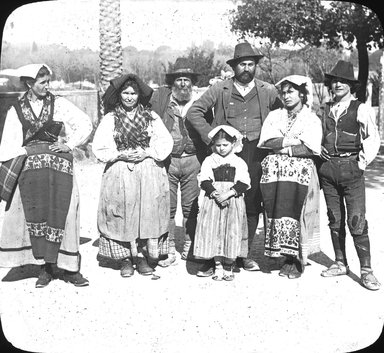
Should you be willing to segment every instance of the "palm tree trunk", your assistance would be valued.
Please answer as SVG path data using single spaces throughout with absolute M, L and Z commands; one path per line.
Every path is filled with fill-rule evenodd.
M 122 66 L 123 58 L 121 42 L 121 23 L 120 0 L 100 0 L 99 35 L 100 33 L 100 90 L 103 94 L 109 84 L 110 80 L 122 74 Z

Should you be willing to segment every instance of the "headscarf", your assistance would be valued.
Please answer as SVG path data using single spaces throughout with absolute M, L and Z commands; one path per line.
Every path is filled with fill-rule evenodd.
M 139 96 L 139 101 L 143 106 L 147 105 L 153 93 L 153 89 L 141 80 L 137 75 L 133 74 L 125 74 L 110 81 L 110 85 L 105 92 L 102 98 L 104 106 L 105 113 L 111 111 L 121 102 L 120 93 L 121 88 L 125 83 L 126 81 L 131 80 L 136 82 L 138 86 L 140 91 Z
M 282 79 L 274 85 L 280 89 L 283 82 L 288 82 L 293 84 L 297 86 L 301 86 L 304 85 L 306 90 L 307 96 L 307 100 L 306 104 L 310 109 L 313 103 L 313 93 L 312 82 L 310 78 L 306 76 L 298 75 L 291 75 Z
M 52 71 L 49 66 L 43 63 L 38 63 L 40 64 L 30 64 L 22 66 L 15 70 L 17 75 L 21 78 L 23 77 L 28 78 L 36 79 L 36 77 L 39 71 L 42 67 L 46 67 L 48 70 L 50 75 L 52 75 Z
M 243 137 L 241 133 L 236 129 L 228 125 L 219 125 L 209 132 L 208 137 L 211 141 L 215 135 L 221 130 L 225 131 L 228 135 L 232 137 L 236 137 L 236 141 L 233 150 L 234 153 L 238 153 L 241 152 L 243 146 L 242 143 L 242 139 Z

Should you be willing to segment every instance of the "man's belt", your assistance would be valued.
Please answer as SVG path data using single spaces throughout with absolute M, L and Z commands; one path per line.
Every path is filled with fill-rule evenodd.
M 357 156 L 358 154 L 358 152 L 346 152 L 344 153 L 330 154 L 330 157 L 335 157 L 344 158 L 353 156 Z

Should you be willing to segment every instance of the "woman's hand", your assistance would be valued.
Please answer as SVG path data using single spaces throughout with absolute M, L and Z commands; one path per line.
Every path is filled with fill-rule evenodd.
M 136 163 L 141 161 L 148 157 L 149 157 L 145 150 L 141 148 L 138 149 L 125 151 L 120 155 L 119 154 L 119 159 L 129 162 L 131 162 Z
M 274 153 L 277 154 L 284 154 L 288 155 L 289 153 L 289 149 L 288 147 L 284 147 L 284 148 L 276 150 L 274 150 Z
M 235 196 L 235 191 L 230 189 L 230 190 L 220 193 L 216 198 L 215 196 L 215 200 L 222 205 L 227 204 L 227 200 L 232 197 Z
M 54 152 L 62 152 L 66 153 L 71 151 L 71 150 L 68 146 L 64 144 L 59 142 L 56 142 L 49 146 L 49 149 Z

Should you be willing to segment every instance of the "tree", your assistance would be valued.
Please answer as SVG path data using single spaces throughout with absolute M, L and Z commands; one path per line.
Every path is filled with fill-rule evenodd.
M 339 48 L 346 44 L 348 49 L 352 49 L 355 42 L 359 60 L 359 79 L 362 85 L 357 97 L 364 102 L 366 98 L 366 88 L 368 77 L 368 49 L 375 45 L 379 48 L 384 48 L 384 40 L 383 29 L 377 15 L 369 8 L 362 5 L 349 2 L 329 2 L 325 7 L 320 0 L 282 0 L 278 1 L 262 0 L 241 0 L 241 4 L 236 9 L 231 11 L 231 30 L 237 33 L 243 38 L 249 36 L 255 38 L 269 38 L 272 44 L 279 46 L 284 43 L 300 45 L 312 45 L 318 47 L 324 43 L 330 48 Z
M 120 0 L 100 0 L 99 26 L 100 46 L 100 89 L 102 93 L 105 91 L 109 84 L 110 80 L 122 74 L 122 65 L 123 59 L 121 41 L 121 21 Z
M 214 65 L 214 51 L 208 52 L 204 49 L 195 46 L 191 48 L 190 47 L 188 55 L 183 57 L 188 59 L 191 64 L 193 71 L 200 74 L 196 83 L 196 86 L 201 87 L 205 87 L 209 85 L 210 78 L 217 76 L 220 72 L 220 68 L 221 66 L 218 62 Z M 173 71 L 174 64 L 169 62 L 169 71 Z

